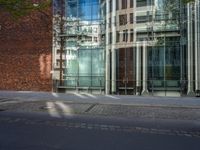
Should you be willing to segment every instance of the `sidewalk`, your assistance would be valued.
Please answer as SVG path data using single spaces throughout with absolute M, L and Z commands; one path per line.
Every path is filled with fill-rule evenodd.
M 133 96 L 111 95 L 94 95 L 86 93 L 73 93 L 63 94 L 59 93 L 37 92 L 24 92 L 4 91 L 0 91 L 0 111 L 30 112 L 34 112 L 47 113 L 53 117 L 57 117 L 79 115 L 105 116 L 111 117 L 134 118 L 172 119 L 179 120 L 187 120 L 200 121 L 200 98 L 190 97 L 180 98 L 158 97 L 141 97 Z

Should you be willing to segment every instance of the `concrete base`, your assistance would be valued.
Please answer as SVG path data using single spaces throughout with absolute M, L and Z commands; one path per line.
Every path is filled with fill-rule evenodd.
M 141 95 L 144 96 L 149 96 L 149 94 L 148 90 L 144 90 L 144 92 L 143 90 Z
M 187 94 L 188 97 L 192 97 L 196 96 L 195 92 L 193 91 L 189 91 Z
M 177 91 L 156 91 L 152 93 L 150 93 L 150 95 L 155 96 L 159 96 L 164 97 L 168 96 L 169 97 L 180 97 L 181 95 L 181 93 Z

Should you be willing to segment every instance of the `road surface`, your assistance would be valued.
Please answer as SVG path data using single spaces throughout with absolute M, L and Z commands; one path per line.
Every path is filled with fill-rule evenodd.
M 199 122 L 168 120 L 138 119 L 129 119 L 109 117 L 85 116 L 81 116 L 81 115 L 58 118 L 49 116 L 48 114 L 40 113 L 24 113 L 8 112 L 0 111 L 0 150 L 199 150 L 200 144 L 200 133 Z

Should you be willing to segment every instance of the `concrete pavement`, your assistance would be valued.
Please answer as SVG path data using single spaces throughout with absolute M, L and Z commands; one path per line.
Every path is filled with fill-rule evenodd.
M 15 99 L 15 101 L 27 101 L 48 100 L 61 100 L 67 102 L 91 103 L 107 104 L 126 105 L 132 105 L 153 106 L 158 106 L 177 107 L 200 107 L 200 98 L 198 97 L 153 97 L 151 96 L 147 97 L 128 95 L 95 95 L 88 93 L 78 93 L 74 92 L 68 93 L 59 93 L 43 92 L 23 91 L 0 91 L 0 100 L 4 99 L 6 102 L 6 99 L 11 99 Z
M 0 111 L 24 112 L 45 113 L 49 114 L 50 116 L 59 118 L 62 117 L 67 117 L 75 115 L 82 115 L 99 116 L 110 117 L 133 118 L 164 119 L 183 120 L 187 120 L 199 122 L 200 120 L 200 99 L 192 97 L 179 98 L 159 97 L 141 97 L 133 96 L 111 95 L 94 95 L 86 93 L 71 93 L 63 94 L 59 93 L 37 92 L 30 92 L 4 91 L 0 91 Z

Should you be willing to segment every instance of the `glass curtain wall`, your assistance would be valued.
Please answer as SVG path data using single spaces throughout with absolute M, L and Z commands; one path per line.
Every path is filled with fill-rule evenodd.
M 118 32 L 120 33 L 116 40 L 115 47 L 121 47 L 116 50 L 116 68 L 117 72 L 116 81 L 117 93 L 122 94 L 137 94 L 137 90 L 141 95 L 145 90 L 144 86 L 147 85 L 148 94 L 155 95 L 160 92 L 162 96 L 169 96 L 174 94 L 179 95 L 183 93 L 185 94 L 186 85 L 185 81 L 186 71 L 186 48 L 185 50 L 186 44 L 180 42 L 186 37 L 182 37 L 182 31 L 185 32 L 182 28 L 181 21 L 181 15 L 180 15 L 183 11 L 180 5 L 180 0 L 136 0 L 136 10 L 127 9 L 127 15 L 130 20 L 130 14 L 132 11 L 135 15 L 134 25 L 132 26 L 131 21 L 125 24 L 120 24 L 120 16 L 116 16 L 119 18 L 116 24 Z M 139 49 L 140 53 L 138 57 L 140 62 L 137 62 L 137 50 L 136 43 L 139 43 Z M 126 38 L 122 32 L 122 30 L 128 30 L 128 38 Z M 145 60 L 143 59 L 147 59 L 147 72 L 145 74 L 144 66 Z M 144 53 L 145 49 L 143 43 L 146 42 L 147 54 L 146 58 Z M 133 38 L 137 40 L 131 40 L 131 35 L 136 37 Z M 133 35 L 132 31 L 136 31 L 137 32 Z M 146 7 L 146 10 L 142 10 L 143 7 Z M 123 11 L 118 10 L 122 15 Z M 138 73 L 136 67 L 139 66 Z M 147 79 L 144 79 L 146 74 L 147 74 Z M 148 82 L 145 85 L 144 82 Z
M 154 30 L 154 36 L 156 39 L 156 44 L 152 47 L 148 47 L 148 69 L 149 91 L 153 94 L 157 91 L 162 91 L 181 92 L 181 72 L 182 66 L 181 66 L 183 59 L 181 55 L 181 51 L 180 40 L 180 5 L 179 0 L 155 0 L 155 8 L 156 8 L 154 20 L 153 20 L 155 25 Z
M 101 24 L 100 7 L 99 0 L 65 0 L 66 10 L 66 26 L 65 28 L 67 36 L 66 39 L 66 49 L 65 53 L 66 59 L 66 67 L 64 70 L 64 78 L 66 87 L 87 88 L 104 88 L 104 53 L 103 44 L 104 42 L 101 37 L 100 30 Z

